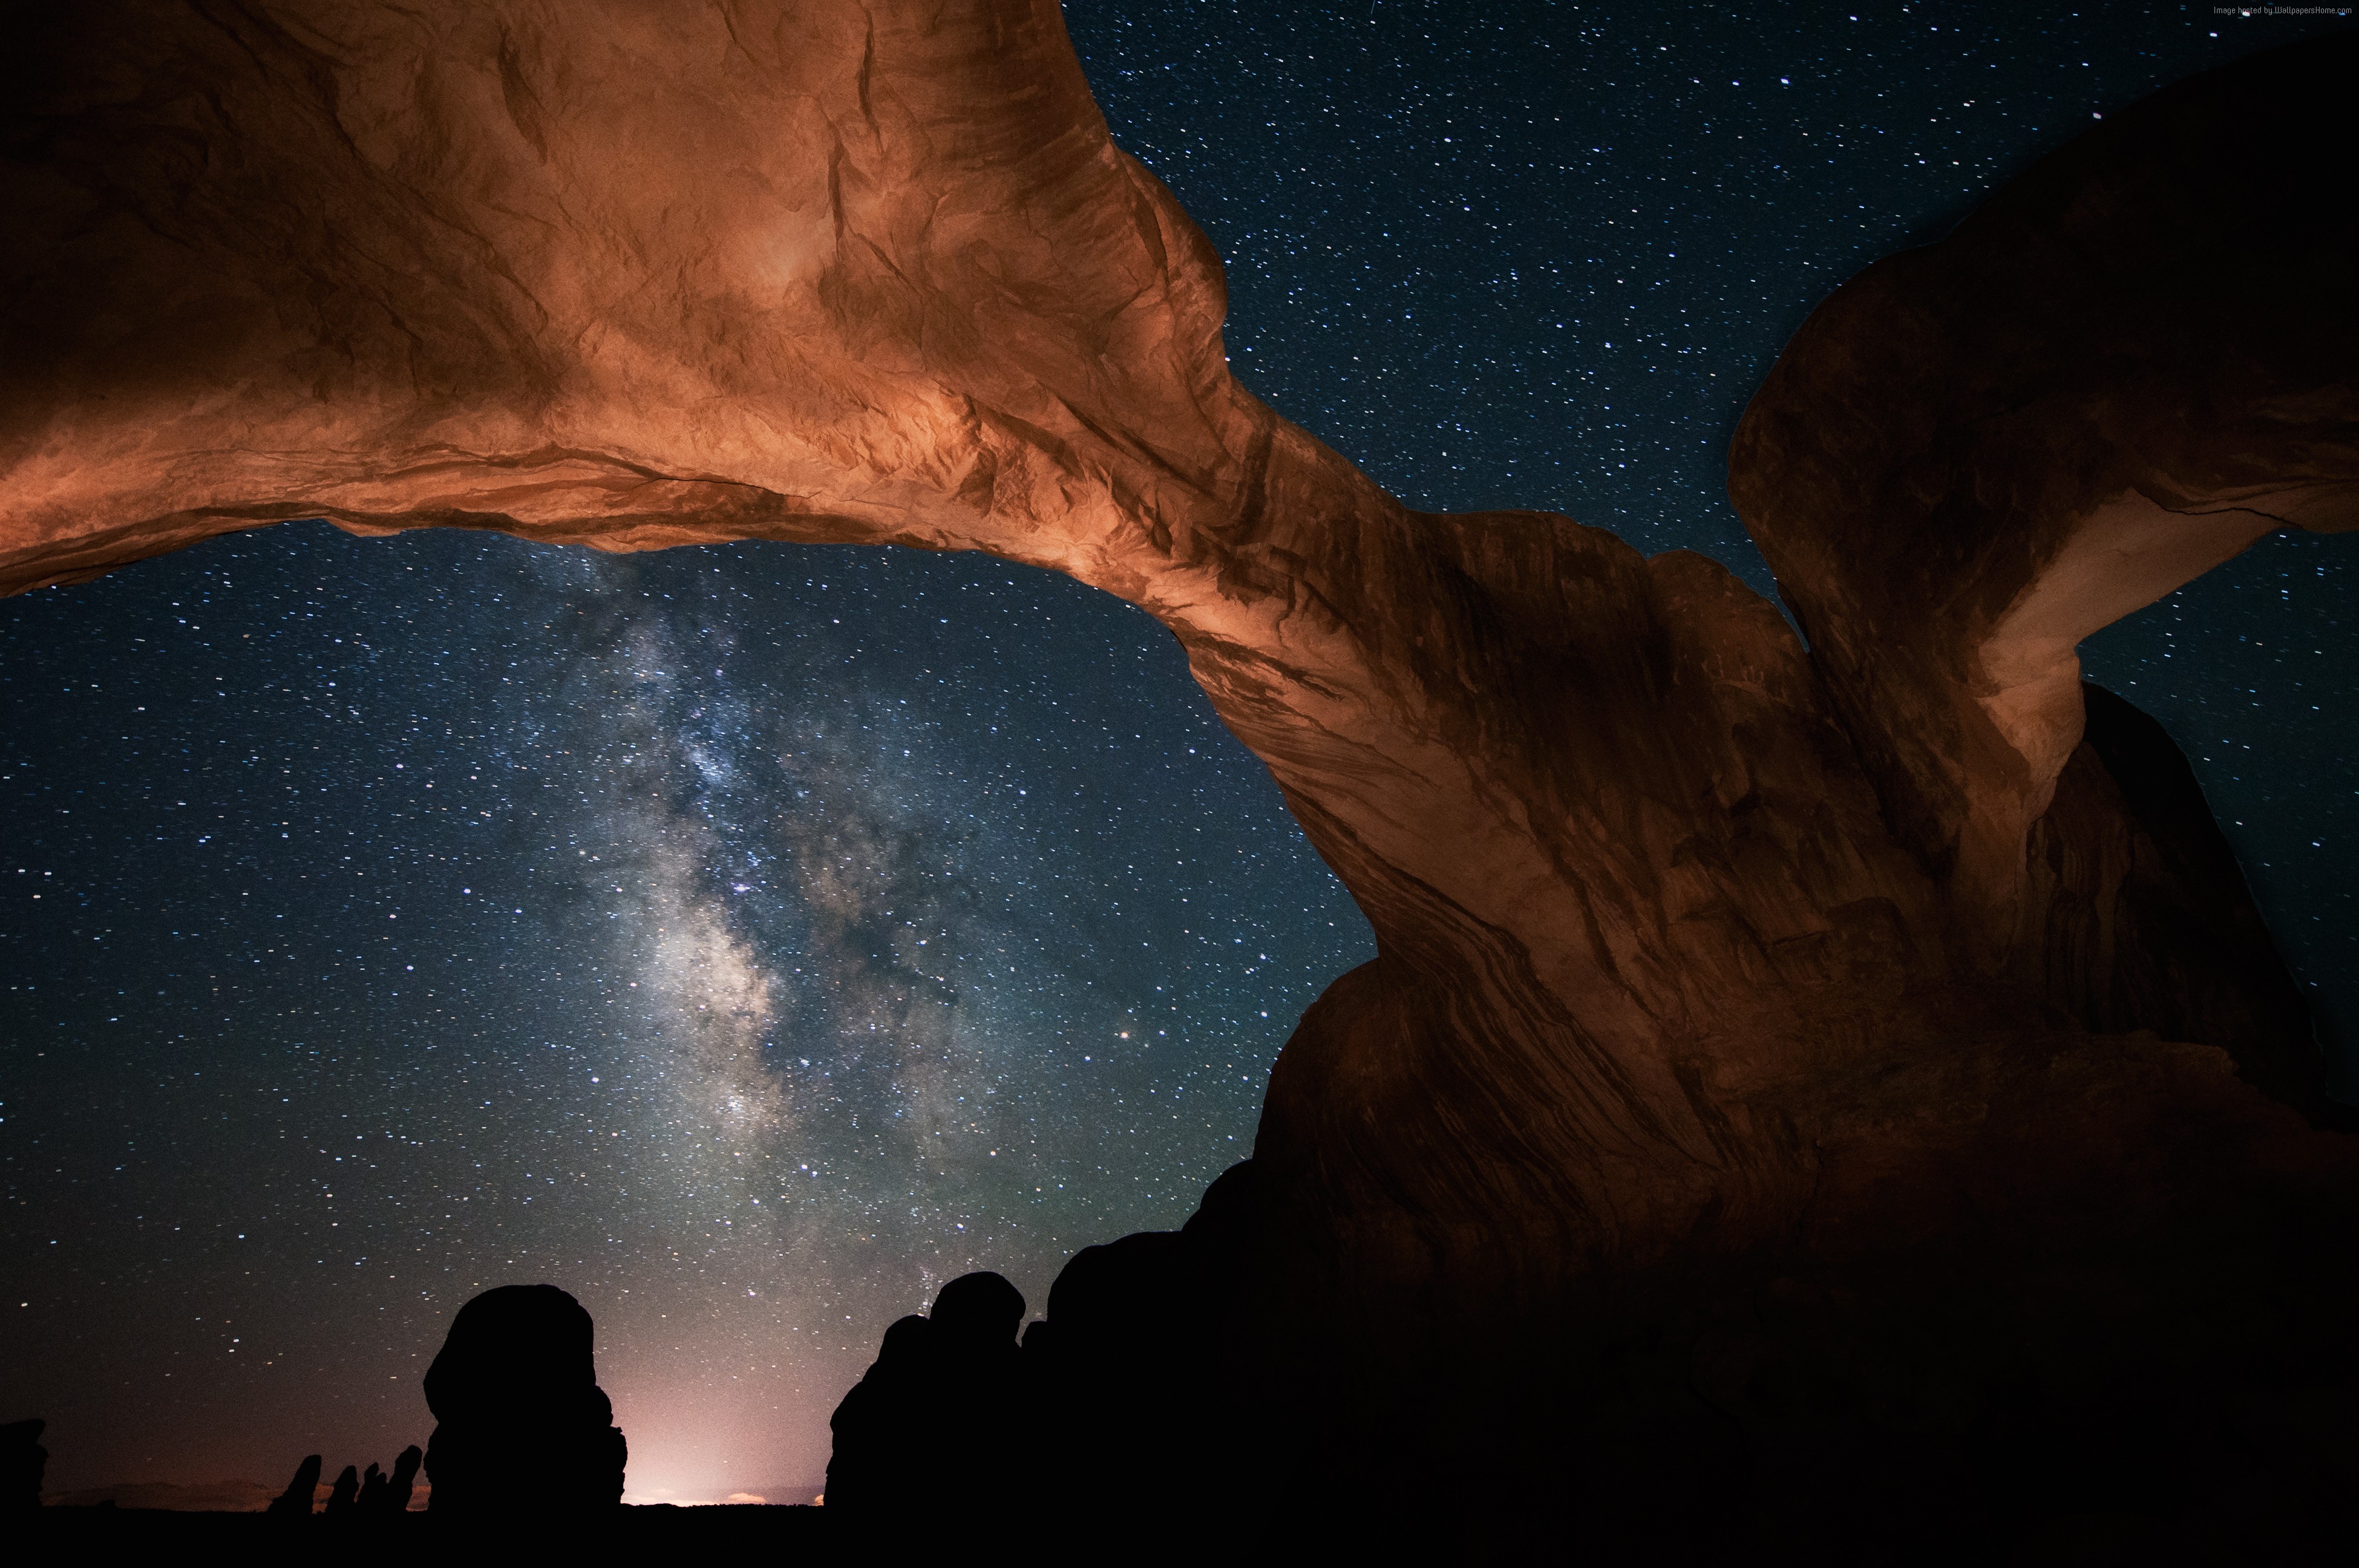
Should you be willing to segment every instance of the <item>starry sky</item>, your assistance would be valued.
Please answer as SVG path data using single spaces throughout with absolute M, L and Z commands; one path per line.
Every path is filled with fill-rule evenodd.
M 890 1321 L 971 1267 L 1006 1272 L 1039 1310 L 1058 1267 L 1082 1245 L 1183 1220 L 1208 1180 L 1247 1151 L 1267 1068 L 1305 1004 L 1374 949 L 1365 924 L 1189 680 L 1177 645 L 1141 612 L 1058 578 L 977 558 L 763 544 L 615 558 L 455 532 L 364 541 L 299 522 L 0 604 L 0 1275 L 8 1325 L 0 1417 L 48 1416 L 51 1486 L 283 1477 L 304 1453 L 380 1462 L 431 1428 L 418 1382 L 457 1305 L 493 1283 L 549 1279 L 591 1308 L 638 1500 L 799 1490 L 824 1471 L 827 1415 Z M 1232 363 L 1250 387 L 1421 508 L 1556 508 L 1655 550 L 1700 549 L 1770 587 L 1723 495 L 1725 444 L 1748 394 L 1816 300 L 1877 256 L 1938 237 L 1992 188 L 2101 114 L 2198 69 L 2340 23 L 2174 7 L 1128 5 L 1074 3 L 1068 22 L 1116 137 L 1171 185 L 1229 262 Z M 2336 719 L 2359 676 L 2337 623 L 2350 570 L 2332 539 L 2267 542 L 2085 648 L 2090 673 L 2160 717 L 2188 750 L 2332 1036 L 2359 1011 L 2352 870 L 2359 781 Z

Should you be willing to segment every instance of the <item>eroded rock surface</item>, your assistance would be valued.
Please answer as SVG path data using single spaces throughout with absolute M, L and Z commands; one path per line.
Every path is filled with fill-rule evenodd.
M 1903 989 L 1923 964 L 1940 890 L 1882 828 L 1878 803 L 1788 629 L 1717 565 L 1682 555 L 1648 562 L 1604 533 L 1542 515 L 1417 517 L 1234 383 L 1221 349 L 1218 261 L 1163 189 L 1109 142 L 1051 5 L 968 3 L 938 9 L 755 5 L 657 22 L 634 6 L 310 5 L 206 20 L 167 6 L 52 16 L 17 98 L 7 390 L 0 442 L 10 483 L 0 582 L 52 583 L 255 520 L 320 514 L 363 530 L 458 523 L 621 549 L 750 536 L 981 549 L 1064 571 L 1143 604 L 1174 628 L 1223 717 L 1260 755 L 1372 919 L 1385 958 L 1351 993 L 1413 992 L 1446 1012 L 1428 1048 L 1354 1047 L 1338 1116 L 1321 1051 L 1303 1043 L 1273 1102 L 1272 1152 L 1367 1124 L 1349 1105 L 1391 1099 L 1373 1147 L 1309 1148 L 1351 1207 L 1397 1181 L 1445 1216 L 1546 1212 L 1579 1249 L 1644 1245 L 1760 1174 L 1723 1105 L 1780 1076 L 1866 1047 L 1858 988 Z M 1494 1084 L 1481 1136 L 1447 1105 L 1460 1074 Z
M 1110 142 L 1049 0 L 890 4 L 262 4 L 228 11 L 119 0 L 41 13 L 11 52 L 0 392 L 0 586 L 65 583 L 226 529 L 320 515 L 361 532 L 461 525 L 621 550 L 753 537 L 974 549 L 1062 571 L 1149 609 L 1372 920 L 1381 953 L 1312 1007 L 1273 1074 L 1246 1203 L 1189 1243 L 1256 1303 L 1233 1332 L 1301 1366 L 1356 1345 L 1425 1388 L 1587 1388 L 1596 1453 L 1646 1454 L 1613 1432 L 1755 1431 L 1756 1352 L 1717 1349 L 1699 1302 L 1757 1326 L 1764 1279 L 1823 1305 L 1883 1270 L 1863 1345 L 1941 1295 L 1946 1268 L 2003 1302 L 2091 1236 L 2118 1247 L 2124 1290 L 2176 1290 L 2163 1263 L 2238 1234 L 2331 1249 L 2353 1169 L 2325 1105 L 2307 1018 L 2180 760 L 2150 724 L 2079 682 L 2073 643 L 2280 525 L 2345 527 L 2358 478 L 2347 38 L 2255 60 L 2159 94 L 2048 158 L 1943 244 L 1872 267 L 1812 317 L 1746 413 L 1731 485 L 1810 643 L 1720 567 L 1537 513 L 1415 515 L 1235 385 L 1223 356 L 1218 259 L 1163 188 Z M 1959 1414 L 1994 1377 L 1997 1330 L 1937 1372 L 1920 1346 L 1852 1390 Z M 1500 1430 L 1500 1416 L 1434 1393 L 1419 1454 Z M 1615 1363 L 1612 1326 L 1649 1323 L 1658 1349 Z
M 2078 969 L 2049 988 L 2057 1004 L 2097 1029 L 2143 1026 L 2232 1047 L 2253 1079 L 2299 1101 L 2315 1067 L 2280 998 L 2191 1010 L 2159 996 L 2205 960 L 2154 931 L 2128 932 L 2147 906 L 2116 855 L 2092 844 L 2076 770 L 2140 790 L 2093 724 L 2085 737 L 2076 644 L 2284 526 L 2335 532 L 2359 526 L 2359 233 L 2352 174 L 2323 153 L 2350 135 L 2348 36 L 2273 53 L 2180 83 L 2105 120 L 2013 181 L 1939 245 L 1886 258 L 1843 287 L 1798 333 L 1745 413 L 1732 451 L 1731 494 L 1772 566 L 1899 839 L 1947 887 L 1958 936 L 2014 986 Z

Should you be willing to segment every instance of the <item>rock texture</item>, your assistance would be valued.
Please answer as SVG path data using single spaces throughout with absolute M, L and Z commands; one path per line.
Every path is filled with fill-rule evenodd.
M 2324 151 L 2350 135 L 2343 82 L 2355 56 L 2347 37 L 2264 57 L 2171 87 L 2093 129 L 2011 183 L 1940 245 L 1886 259 L 1841 289 L 1796 336 L 1746 412 L 1732 451 L 1731 491 L 1812 647 L 1814 662 L 1902 843 L 1946 887 L 1958 935 L 1983 963 L 2097 1029 L 2144 1026 L 2231 1046 L 2253 1078 L 2298 1101 L 2313 1069 L 2283 996 L 2265 996 L 2252 933 L 2199 917 L 2180 936 L 2125 930 L 2145 907 L 2120 850 L 2096 850 L 2088 797 L 2099 774 L 2139 789 L 2106 748 L 2118 725 L 2084 724 L 2076 644 L 2284 526 L 2334 531 L 2359 527 L 2358 233 L 2351 176 Z M 2253 1001 L 2226 1010 L 2161 997 L 2177 976 L 2225 968 L 2249 977 Z
M 1712 561 L 1637 552 L 1561 517 L 1415 515 L 1235 385 L 1222 353 L 1219 263 L 1167 191 L 1109 142 L 1049 0 L 715 5 L 692 12 L 607 1 L 206 5 L 112 0 L 25 19 L 7 62 L 5 292 L 0 292 L 0 587 L 69 582 L 227 529 L 318 515 L 361 532 L 458 525 L 622 550 L 750 537 L 973 549 L 1066 572 L 1155 613 L 1372 920 L 1381 953 L 1310 1009 L 1272 1078 L 1249 1192 L 1190 1244 L 1256 1302 L 1234 1333 L 1350 1403 L 1355 1355 L 1380 1354 L 1429 1403 L 1364 1427 L 1478 1446 L 1517 1388 L 1591 1390 L 1562 1441 L 1628 1456 L 1641 1430 L 1770 1455 L 1809 1452 L 1756 1396 L 1770 1366 L 1833 1364 L 1839 1345 L 1903 1346 L 1916 1301 L 2029 1300 L 2054 1260 L 2102 1237 L 2126 1290 L 2178 1291 L 2186 1258 L 2274 1237 L 2280 1273 L 2347 1225 L 2350 1152 L 2303 1122 L 2331 1117 L 2303 1010 L 2181 761 L 2148 721 L 2079 682 L 2074 642 L 2282 525 L 2347 526 L 2359 484 L 2348 38 L 2251 60 L 2159 94 L 2048 158 L 1942 244 L 1871 267 L 1812 317 L 1745 414 L 1731 486 L 1809 640 Z M 2011 1329 L 1969 1355 L 1895 1349 L 1843 1395 L 1972 1424 Z M 1649 1323 L 1655 1348 L 1614 1361 L 1613 1335 Z M 2240 1331 L 2199 1301 L 2188 1334 Z

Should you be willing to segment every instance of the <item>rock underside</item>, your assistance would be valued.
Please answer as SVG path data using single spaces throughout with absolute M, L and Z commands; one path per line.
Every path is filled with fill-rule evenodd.
M 1075 1307 L 1071 1321 L 1192 1322 L 1206 1376 L 1148 1375 L 1159 1334 L 1097 1334 L 1155 1432 L 1196 1433 L 1137 1494 L 1211 1486 L 1269 1530 L 1355 1498 L 1638 1532 L 1817 1540 L 1890 1529 L 1994 1541 L 2100 1518 L 2173 1530 L 2323 1507 L 2353 1388 L 2335 1337 L 2351 1305 L 2353 1149 L 2339 1133 L 2306 1012 L 2183 759 L 2150 719 L 2079 679 L 2076 643 L 2278 528 L 2359 525 L 2359 298 L 2347 37 L 2256 58 L 2162 92 L 2043 158 L 1940 244 L 1877 263 L 1823 304 L 1780 358 L 1735 433 L 1730 489 L 1804 635 L 1720 566 L 1538 513 L 1414 514 L 1230 377 L 1218 258 L 1165 189 L 1111 143 L 1049 0 L 754 1 L 687 14 L 607 1 L 194 6 L 121 0 L 26 16 L 7 65 L 0 592 L 75 581 L 231 529 L 316 516 L 364 533 L 455 525 L 621 550 L 753 538 L 976 550 L 1065 572 L 1154 613 L 1373 923 L 1381 953 L 1314 1004 L 1274 1070 L 1255 1155 L 1136 1276 L 1158 1305 Z

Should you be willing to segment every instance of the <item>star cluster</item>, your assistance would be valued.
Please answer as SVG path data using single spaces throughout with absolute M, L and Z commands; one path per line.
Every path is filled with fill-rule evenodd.
M 1006 1272 L 1039 1309 L 1058 1266 L 1082 1245 L 1184 1219 L 1207 1181 L 1247 1149 L 1268 1065 L 1307 1001 L 1373 949 L 1364 923 L 1190 683 L 1173 641 L 1139 612 L 1059 579 L 980 559 L 766 545 L 613 558 L 458 533 L 362 542 L 315 522 L 246 534 L 0 607 L 0 1258 L 10 1337 L 0 1413 L 49 1416 L 53 1484 L 282 1475 L 304 1452 L 382 1460 L 429 1427 L 417 1380 L 456 1306 L 489 1284 L 548 1279 L 590 1306 L 641 1499 L 818 1479 L 830 1410 L 892 1319 L 973 1266 Z M 1770 586 L 1722 494 L 1725 443 L 1746 395 L 1817 299 L 1876 256 L 1930 239 L 2038 153 L 2157 85 L 2321 24 L 2166 9 L 1479 7 L 1380 0 L 1364 7 L 1075 5 L 1068 23 L 1118 139 L 1168 181 L 1229 260 L 1234 367 L 1259 393 L 1420 507 L 1551 506 L 1655 549 L 1701 549 Z M 2332 540 L 2274 540 L 2092 643 L 2092 673 L 2163 718 L 2188 748 L 2295 960 L 2336 1017 L 2359 931 L 2348 906 L 2354 786 L 2333 715 L 2352 680 Z
M 1725 498 L 1725 452 L 1746 399 L 1818 301 L 1878 257 L 1939 239 L 1995 188 L 2099 118 L 2164 85 L 2260 49 L 2352 26 L 2349 17 L 2204 5 L 1847 5 L 1630 7 L 1565 4 L 1473 6 L 1405 0 L 1331 8 L 1230 4 L 1071 6 L 1068 23 L 1118 138 L 1171 187 L 1227 260 L 1232 367 L 1250 387 L 1415 506 L 1440 511 L 1538 506 L 1611 529 L 1643 550 L 1701 550 L 1774 597 L 1775 583 Z M 2350 869 L 2359 854 L 2359 777 L 2339 721 L 2359 676 L 2342 621 L 2352 570 L 2335 539 L 2277 537 L 2083 646 L 2085 672 L 2163 720 L 2187 752 L 2315 1009 L 2344 1097 L 2359 1095 L 2359 918 Z
M 120 1432 L 60 1433 L 61 1461 L 95 1438 L 117 1474 L 180 1464 L 172 1445 L 199 1443 L 251 1469 L 312 1447 L 391 1449 L 424 1432 L 417 1378 L 455 1306 L 491 1283 L 550 1279 L 592 1307 L 641 1497 L 816 1478 L 825 1463 L 825 1414 L 873 1353 L 876 1328 L 974 1266 L 1008 1272 L 1038 1301 L 1066 1256 L 1092 1241 L 1183 1220 L 1211 1177 L 1246 1153 L 1267 1068 L 1299 1011 L 1338 970 L 1372 955 L 1364 924 L 1188 679 L 1177 643 L 1140 612 L 1053 576 L 977 559 L 774 547 L 616 558 L 451 534 L 364 543 L 310 523 L 247 536 L 10 607 L 6 773 L 12 1047 L 5 1137 L 17 1329 L 56 1347 L 51 1369 L 16 1368 L 51 1410 L 144 1408 Z

